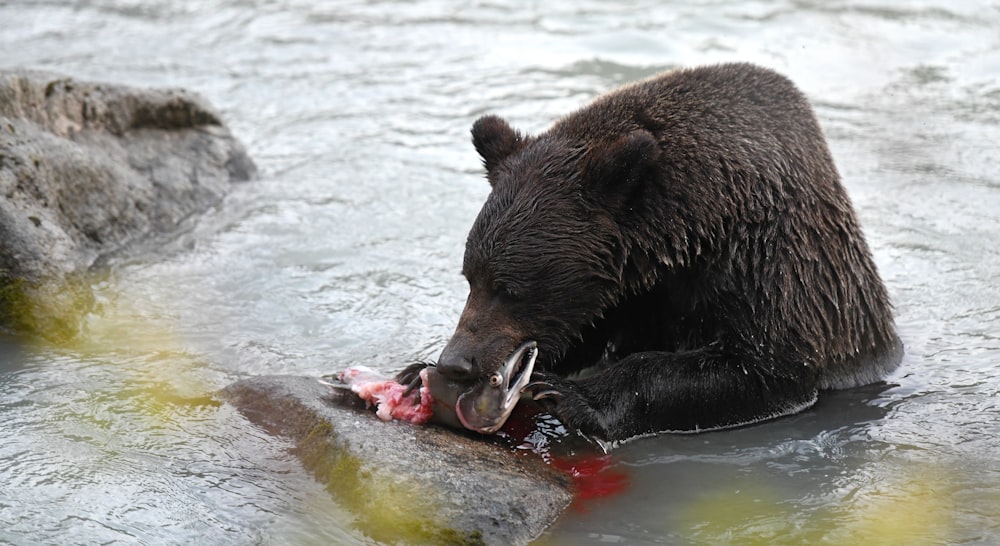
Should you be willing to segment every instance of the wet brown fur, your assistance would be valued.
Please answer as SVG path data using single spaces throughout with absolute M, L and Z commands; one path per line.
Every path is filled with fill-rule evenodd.
M 692 430 L 733 426 L 798 411 L 814 402 L 818 389 L 851 387 L 877 381 L 898 365 L 903 350 L 893 325 L 889 299 L 811 107 L 790 81 L 775 72 L 748 64 L 729 64 L 668 72 L 606 94 L 535 137 L 520 134 L 497 116 L 484 116 L 472 127 L 473 141 L 484 162 L 492 191 L 469 234 L 463 268 L 471 292 L 455 333 L 438 362 L 441 372 L 470 379 L 491 374 L 517 345 L 528 338 L 539 341 L 539 372 L 533 392 L 559 392 L 549 398 L 553 411 L 569 425 L 612 441 L 663 430 Z M 566 377 L 596 365 L 599 372 L 579 381 Z

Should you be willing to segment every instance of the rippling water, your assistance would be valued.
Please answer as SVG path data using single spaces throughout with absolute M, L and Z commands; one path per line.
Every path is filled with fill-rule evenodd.
M 741 59 L 770 66 L 792 77 L 813 101 L 895 304 L 908 355 L 889 385 L 829 395 L 803 415 L 738 430 L 692 436 L 666 436 L 633 442 L 615 451 L 616 466 L 631 479 L 627 492 L 570 512 L 541 540 L 547 544 L 796 543 L 1000 543 L 1000 290 L 995 279 L 1000 268 L 1000 6 L 983 2 L 936 1 L 616 2 L 322 2 L 299 0 L 97 0 L 72 2 L 8 0 L 0 4 L 0 64 L 56 70 L 79 78 L 196 89 L 215 103 L 261 167 L 262 180 L 239 186 L 221 206 L 189 225 L 164 248 L 94 275 L 100 303 L 78 343 L 59 347 L 0 338 L 0 543 L 366 543 L 345 514 L 287 452 L 287 447 L 212 400 L 211 392 L 241 377 L 265 373 L 322 374 L 355 362 L 393 370 L 407 360 L 435 357 L 454 327 L 466 293 L 459 270 L 465 234 L 488 191 L 467 134 L 472 120 L 495 111 L 534 132 L 603 91 L 671 67 Z

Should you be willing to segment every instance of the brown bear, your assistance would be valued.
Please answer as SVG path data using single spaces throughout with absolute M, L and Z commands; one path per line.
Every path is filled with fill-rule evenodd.
M 814 404 L 819 390 L 852 387 L 876 382 L 900 363 L 903 347 L 896 334 L 888 298 L 813 111 L 802 93 L 786 78 L 770 70 L 742 63 L 670 71 L 608 93 L 536 136 L 522 135 L 497 116 L 483 116 L 472 127 L 473 144 L 482 158 L 492 190 L 469 233 L 462 270 L 471 290 L 454 334 L 440 356 L 435 369 L 458 395 L 498 389 L 497 400 L 517 399 L 503 389 L 523 390 L 543 401 L 558 419 L 583 433 L 611 442 L 663 431 L 700 431 L 743 425 L 797 412 Z M 490 432 L 505 403 L 473 403 L 457 409 L 464 426 Z M 512 385 L 511 355 L 527 341 L 538 347 L 532 379 Z M 417 368 L 401 372 L 399 381 L 414 382 Z

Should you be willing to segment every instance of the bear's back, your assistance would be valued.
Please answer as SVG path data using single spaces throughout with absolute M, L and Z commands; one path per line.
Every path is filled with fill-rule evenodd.
M 629 211 L 644 218 L 645 231 L 633 238 L 636 244 L 653 249 L 660 264 L 690 264 L 700 257 L 709 274 L 702 308 L 737 318 L 727 335 L 735 344 L 768 337 L 773 349 L 792 351 L 817 367 L 822 388 L 838 388 L 870 383 L 895 368 L 901 357 L 901 345 L 895 334 L 887 292 L 882 283 L 814 113 L 805 96 L 784 76 L 754 65 L 737 63 L 672 71 L 619 88 L 558 121 L 545 135 L 585 150 L 600 149 L 634 131 L 649 131 L 659 142 L 659 175 L 643 193 L 647 202 Z M 659 247 L 649 241 L 651 234 L 663 239 Z M 718 265 L 705 266 L 706 255 Z
M 777 171 L 789 167 L 785 156 L 794 156 L 809 162 L 810 176 L 837 179 L 837 174 L 817 120 L 805 96 L 785 77 L 771 70 L 746 63 L 732 63 L 719 65 L 675 70 L 633 83 L 598 98 L 583 108 L 559 120 L 548 133 L 588 148 L 600 146 L 634 130 L 647 130 L 657 136 L 667 159 L 716 161 L 722 160 L 739 168 L 761 171 Z

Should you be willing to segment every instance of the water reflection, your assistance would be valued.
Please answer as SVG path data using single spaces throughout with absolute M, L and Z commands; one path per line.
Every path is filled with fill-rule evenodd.
M 0 382 L 7 373 L 13 372 L 21 368 L 24 364 L 24 354 L 21 345 L 21 341 L 17 338 L 0 333 Z

